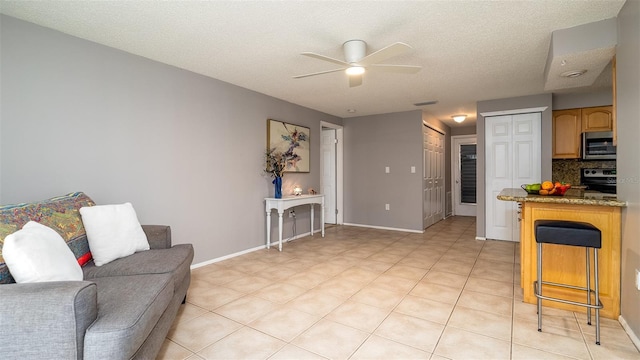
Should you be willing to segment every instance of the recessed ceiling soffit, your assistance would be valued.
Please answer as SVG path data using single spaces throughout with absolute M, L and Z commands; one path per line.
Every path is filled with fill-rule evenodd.
M 553 32 L 548 56 L 545 69 L 545 90 L 550 91 L 562 89 L 591 86 L 610 62 L 615 53 L 615 47 L 617 43 L 617 25 L 616 18 L 608 19 L 565 29 L 557 30 Z

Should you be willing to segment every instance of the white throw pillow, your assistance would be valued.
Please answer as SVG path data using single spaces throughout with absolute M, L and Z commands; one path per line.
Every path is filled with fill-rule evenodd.
M 146 236 L 139 222 L 135 211 L 131 203 L 126 203 L 119 205 L 107 205 L 84 207 L 79 209 L 86 232 L 90 250 L 96 266 L 100 266 L 119 258 L 127 256 L 139 251 L 149 250 L 149 244 Z
M 53 281 L 83 281 L 83 272 L 73 253 L 61 236 L 54 230 L 46 226 L 30 220 L 22 229 L 6 237 L 2 248 L 3 256 L 11 274 L 17 283 L 27 283 Z

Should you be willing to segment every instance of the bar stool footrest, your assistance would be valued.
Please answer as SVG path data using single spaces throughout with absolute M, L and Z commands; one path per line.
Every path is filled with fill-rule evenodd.
M 545 300 L 554 301 L 567 304 L 579 306 L 596 309 L 602 309 L 603 305 L 601 301 L 598 301 L 598 304 L 589 304 L 581 302 L 577 302 L 558 298 L 550 297 L 542 295 L 537 292 L 537 281 L 534 281 L 534 294 L 536 298 Z M 559 287 L 570 288 L 580 290 L 587 291 L 587 288 L 583 288 L 575 286 L 570 285 L 547 282 L 542 282 L 542 284 L 551 285 Z M 596 293 L 592 290 L 590 290 L 591 293 Z

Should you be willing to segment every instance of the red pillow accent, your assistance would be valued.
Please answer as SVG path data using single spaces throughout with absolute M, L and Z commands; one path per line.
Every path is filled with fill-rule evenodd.
M 81 267 L 83 266 L 92 259 L 92 255 L 91 252 L 86 252 L 88 253 L 84 254 L 77 259 L 78 262 Z

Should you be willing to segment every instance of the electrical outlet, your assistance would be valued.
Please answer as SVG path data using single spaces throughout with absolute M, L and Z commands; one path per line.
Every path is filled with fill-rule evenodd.
M 416 171 L 416 167 L 415 166 L 411 166 L 410 170 L 412 172 L 410 173 L 415 173 Z
M 639 269 L 635 269 L 635 273 L 636 287 L 639 291 L 640 289 L 640 271 Z
M 386 211 L 390 210 L 390 204 L 385 204 L 385 210 L 388 210 Z
M 385 169 L 385 173 L 390 173 L 390 167 L 386 166 Z

